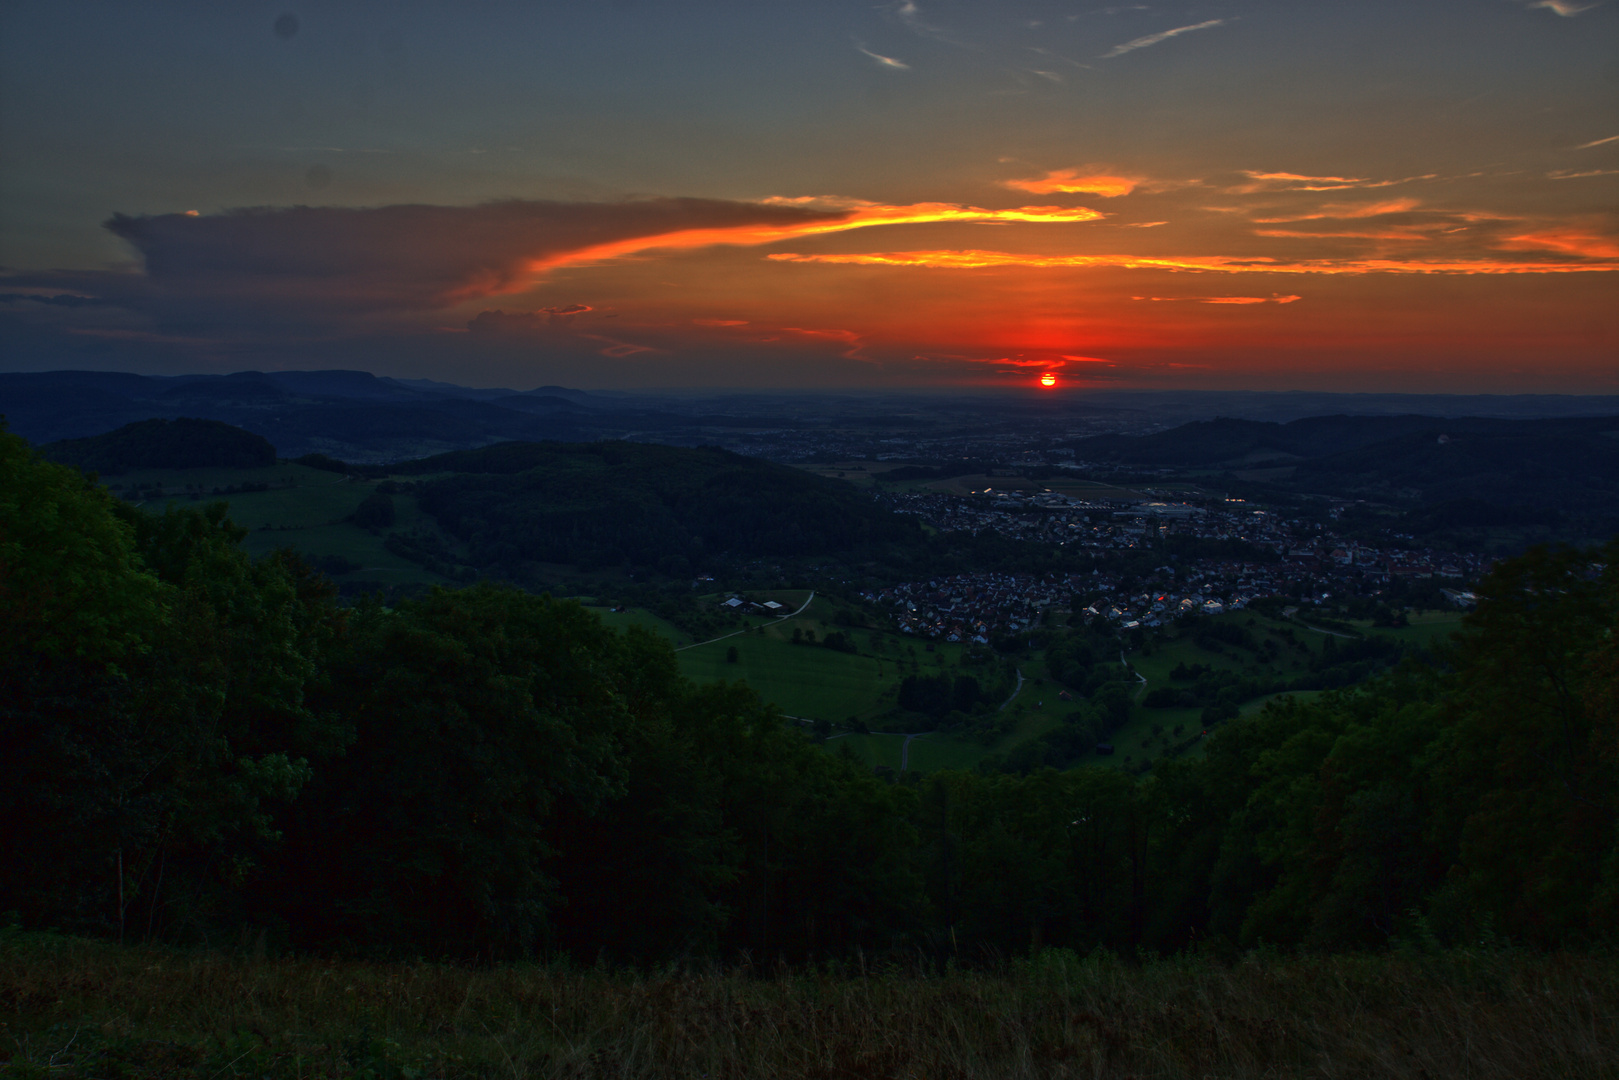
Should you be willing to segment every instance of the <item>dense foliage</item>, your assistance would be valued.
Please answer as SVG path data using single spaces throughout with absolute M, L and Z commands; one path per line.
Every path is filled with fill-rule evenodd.
M 543 949 L 644 960 L 673 955 L 805 955 L 892 948 L 971 956 L 1048 945 L 1163 950 L 1279 945 L 1341 950 L 1501 937 L 1541 944 L 1592 942 L 1619 926 L 1619 641 L 1619 542 L 1600 552 L 1542 551 L 1503 565 L 1480 589 L 1480 607 L 1445 660 L 1222 724 L 1199 757 L 1164 758 L 1151 773 L 1041 767 L 1073 756 L 1049 738 L 1003 769 L 887 781 L 819 745 L 740 685 L 696 686 L 679 677 L 669 645 L 646 633 L 615 634 L 575 603 L 482 584 L 385 607 L 338 608 L 325 581 L 287 553 L 252 561 L 220 506 L 148 516 L 0 434 L 0 760 L 0 905 L 27 923 L 126 936 L 198 939 L 252 925 L 284 945 L 373 954 L 528 955 Z M 1052 670 L 1077 695 L 1063 739 L 1098 740 L 1128 707 L 1130 678 L 1112 641 L 1093 633 L 1052 643 Z M 915 681 L 908 691 L 923 712 L 971 707 L 984 688 Z M 605 508 L 609 461 L 579 477 L 581 500 Z M 1179 685 L 1221 697 L 1189 670 Z M 732 467 L 716 457 L 720 490 Z
M 172 420 L 152 419 L 135 422 L 98 436 L 60 441 L 43 448 L 43 452 L 54 460 L 111 476 L 133 469 L 152 469 L 209 467 L 246 469 L 273 466 L 277 459 L 275 447 L 264 437 L 216 420 L 181 418 Z
M 395 472 L 428 474 L 416 487 L 420 504 L 449 532 L 468 545 L 476 565 L 513 567 L 525 560 L 592 567 L 627 563 L 655 568 L 671 576 L 687 575 L 711 555 L 794 556 L 853 551 L 886 541 L 909 540 L 921 534 L 913 521 L 889 513 L 844 485 L 791 468 L 713 448 L 688 449 L 636 443 L 606 442 L 589 444 L 509 443 L 474 451 L 462 451 L 390 468 Z

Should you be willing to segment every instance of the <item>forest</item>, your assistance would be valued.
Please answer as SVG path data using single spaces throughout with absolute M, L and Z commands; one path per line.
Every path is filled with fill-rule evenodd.
M 604 958 L 620 963 L 906 954 L 970 964 L 1057 947 L 1130 956 L 1271 949 L 1352 952 L 1510 942 L 1544 948 L 1600 946 L 1619 924 L 1619 641 L 1619 541 L 1599 550 L 1538 550 L 1500 565 L 1478 589 L 1480 605 L 1448 648 L 1372 680 L 1220 723 L 1201 755 L 1163 758 L 1148 772 L 1043 766 L 885 778 L 826 748 L 739 683 L 699 686 L 680 678 L 670 646 L 647 632 L 614 633 L 578 604 L 488 583 L 435 591 L 411 601 L 340 606 L 330 583 L 290 551 L 252 560 L 220 503 L 144 513 L 9 434 L 0 437 L 0 701 L 9 782 L 0 787 L 0 908 L 21 925 L 124 941 L 203 944 L 254 937 L 265 951 L 373 958 Z M 1115 682 L 1095 680 L 1096 643 L 1068 642 L 1069 683 L 1103 731 Z M 925 710 L 968 704 L 977 687 L 915 683 L 908 691 Z M 1188 694 L 1220 695 L 1188 671 Z

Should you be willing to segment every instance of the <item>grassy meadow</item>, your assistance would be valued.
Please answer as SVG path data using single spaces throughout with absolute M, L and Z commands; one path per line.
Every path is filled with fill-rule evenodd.
M 347 520 L 365 498 L 374 493 L 380 481 L 355 479 L 290 463 L 257 469 L 138 470 L 107 479 L 111 490 L 148 511 L 160 512 L 165 505 L 225 501 L 232 521 L 250 530 L 243 547 L 256 557 L 281 547 L 291 547 L 309 556 L 337 556 L 359 568 L 350 572 L 330 575 L 337 581 L 383 586 L 448 584 L 451 580 L 427 570 L 418 564 L 386 550 L 383 532 L 367 530 Z M 393 494 L 396 518 L 390 531 L 427 531 L 448 540 L 410 494 Z M 229 492 L 226 488 L 268 484 L 268 490 Z
M 869 723 L 891 708 L 900 683 L 911 671 L 909 651 L 919 644 L 885 632 L 841 626 L 834 620 L 841 604 L 819 596 L 798 612 L 810 594 L 804 590 L 749 594 L 758 599 L 773 599 L 797 615 L 750 619 L 750 630 L 679 650 L 678 657 L 683 675 L 698 681 L 743 680 L 790 716 L 841 724 L 852 718 Z M 850 654 L 815 645 L 793 644 L 793 632 L 812 633 L 819 642 L 830 633 L 843 632 L 854 640 L 858 652 Z M 925 672 L 940 663 L 959 663 L 961 646 L 940 645 L 932 655 L 919 650 L 917 662 Z M 731 649 L 736 649 L 737 662 L 728 661 Z
M 1619 964 L 1612 956 L 1504 951 L 1417 955 L 1311 957 L 1256 953 L 1230 963 L 1189 957 L 1125 964 L 1104 953 L 1084 960 L 1063 949 L 963 968 L 912 955 L 786 967 L 676 965 L 654 971 L 538 964 L 468 968 L 420 961 L 376 962 L 253 956 L 251 945 L 234 954 L 117 944 L 13 931 L 0 939 L 0 1073 L 15 1078 L 224 1080 L 228 1078 L 415 1080 L 458 1077 L 565 1078 L 955 1078 L 959 1080 L 1076 1077 L 1185 1078 L 1357 1077 L 1570 1080 L 1619 1076 Z
M 756 620 L 753 629 L 679 652 L 682 672 L 694 680 L 743 680 L 789 715 L 810 720 L 824 719 L 840 726 L 853 719 L 865 724 L 873 733 L 840 735 L 827 744 L 830 751 L 846 749 L 866 764 L 918 772 L 971 768 L 987 756 L 1005 753 L 1061 724 L 1075 706 L 1038 656 L 1017 661 L 1025 679 L 1022 689 L 1005 704 L 1010 729 L 988 745 L 968 736 L 934 731 L 913 739 L 907 757 L 902 749 L 907 735 L 883 731 L 901 681 L 909 673 L 983 671 L 962 666 L 962 645 L 929 643 L 879 631 L 849 630 L 860 651 L 855 655 L 790 643 L 793 630 L 823 635 L 842 629 L 834 620 L 839 604 L 819 597 L 797 618 Z M 1249 630 L 1265 649 L 1264 654 L 1217 642 L 1212 650 L 1189 636 L 1159 638 L 1149 649 L 1129 651 L 1124 656 L 1141 679 L 1130 719 L 1113 735 L 1114 755 L 1091 755 L 1088 764 L 1137 769 L 1179 746 L 1181 754 L 1200 754 L 1201 708 L 1147 708 L 1141 703 L 1150 689 L 1179 685 L 1169 675 L 1179 665 L 1202 665 L 1257 680 L 1287 682 L 1307 674 L 1311 660 L 1320 655 L 1326 635 L 1293 621 L 1237 610 L 1213 618 Z M 1449 635 L 1459 624 L 1459 613 L 1420 613 L 1409 627 L 1390 629 L 1356 626 L 1359 631 L 1419 647 Z M 1287 693 L 1308 700 L 1317 690 L 1264 694 L 1241 704 L 1242 713 L 1255 711 Z M 783 594 L 779 600 L 795 610 L 806 594 Z M 613 618 L 627 621 L 644 617 L 625 612 Z M 670 629 L 677 647 L 690 644 Z M 737 649 L 736 663 L 726 661 L 729 648 Z

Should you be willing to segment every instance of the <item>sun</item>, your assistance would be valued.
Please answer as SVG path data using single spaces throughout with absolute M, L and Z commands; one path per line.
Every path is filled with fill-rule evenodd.
M 1039 376 L 1039 382 L 1042 387 L 1050 388 L 1055 386 L 1057 382 L 1057 378 L 1055 374 L 1049 373 Z

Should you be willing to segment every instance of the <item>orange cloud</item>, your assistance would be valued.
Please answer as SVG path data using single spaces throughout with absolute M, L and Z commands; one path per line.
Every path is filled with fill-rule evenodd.
M 607 343 L 607 347 L 598 350 L 599 355 L 616 359 L 620 359 L 644 353 L 662 352 L 664 350 L 622 341 L 617 339 L 595 334 L 581 334 L 580 337 Z
M 847 359 L 864 360 L 869 359 L 861 354 L 862 342 L 861 335 L 853 331 L 841 329 L 821 329 L 797 327 L 782 327 L 783 331 L 814 340 L 832 341 L 842 343 L 846 348 L 839 354 Z
M 1001 186 L 1037 194 L 1066 193 L 1081 193 L 1110 198 L 1129 194 L 1142 183 L 1137 179 L 1105 174 L 1081 174 L 1079 169 L 1053 170 L 1038 178 L 1005 180 L 1000 182 Z
M 1414 181 L 1434 178 L 1437 174 L 1429 174 L 1390 180 L 1336 176 L 1315 176 L 1282 172 L 1263 172 L 1243 169 L 1242 174 L 1250 179 L 1250 183 L 1230 189 L 1234 193 L 1250 194 L 1262 191 L 1330 191 L 1360 188 L 1381 188 Z
M 1521 274 L 1619 271 L 1619 257 L 1610 262 L 1516 262 L 1504 260 L 1447 260 L 1343 259 L 1286 262 L 1265 257 L 1202 256 L 1154 257 L 1119 255 L 1073 256 L 1046 256 L 979 250 L 949 250 L 853 254 L 815 254 L 777 253 L 766 256 L 773 261 L 950 269 L 974 269 L 1008 267 L 1067 268 L 1109 267 L 1228 273 L 1294 273 L 1340 275 L 1379 273 L 1425 274 Z
M 1358 205 L 1328 204 L 1316 212 L 1289 216 L 1252 219 L 1257 223 L 1281 223 L 1327 219 L 1359 219 L 1408 212 L 1416 209 L 1421 203 L 1412 197 Z
M 1163 297 L 1153 296 L 1149 297 L 1137 296 L 1131 299 L 1163 302 L 1193 302 L 1209 304 L 1247 305 L 1271 303 L 1280 304 L 1287 304 L 1303 299 L 1298 295 L 1273 295 L 1269 297 L 1225 296 L 1215 297 Z
M 631 237 L 545 256 L 528 263 L 529 273 L 540 274 L 564 267 L 592 264 L 647 250 L 691 249 L 721 245 L 756 246 L 801 237 L 887 225 L 991 222 L 1074 223 L 1098 220 L 1105 215 L 1084 207 L 1033 206 L 996 210 L 946 203 L 891 205 L 828 197 L 774 197 L 761 201 L 763 206 L 802 209 L 842 210 L 842 218 L 802 220 L 783 224 L 750 224 L 677 230 L 664 233 Z
M 1619 259 L 1619 240 L 1575 227 L 1561 227 L 1505 238 L 1496 245 L 1501 250 L 1554 251 L 1594 259 Z
M 749 325 L 746 320 L 711 318 L 696 318 L 691 320 L 693 324 L 702 326 L 719 328 Z
M 1414 226 L 1354 231 L 1314 231 L 1271 229 L 1254 230 L 1254 235 L 1266 237 L 1316 239 L 1328 238 L 1408 241 L 1428 241 L 1433 239 L 1431 232 L 1444 226 L 1438 225 Z

